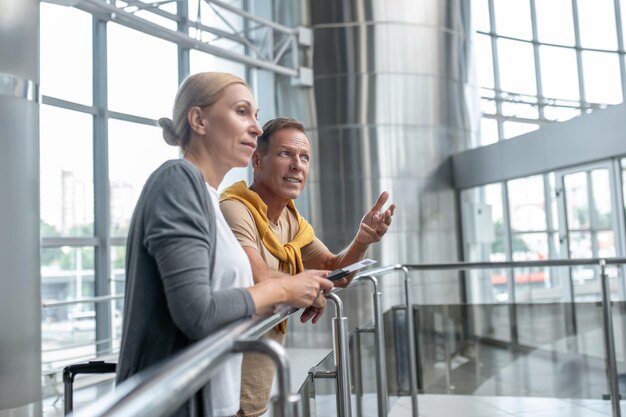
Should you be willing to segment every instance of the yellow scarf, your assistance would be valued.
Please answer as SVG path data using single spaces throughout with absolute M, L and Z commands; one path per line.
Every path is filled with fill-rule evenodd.
M 292 199 L 288 202 L 287 208 L 293 212 L 297 219 L 299 228 L 298 232 L 292 241 L 282 245 L 278 240 L 276 236 L 270 229 L 267 214 L 267 206 L 256 192 L 248 189 L 244 181 L 239 181 L 223 191 L 221 195 L 220 201 L 231 199 L 239 201 L 245 205 L 251 213 L 255 222 L 260 237 L 263 244 L 269 252 L 279 260 L 280 271 L 294 275 L 304 271 L 302 259 L 301 248 L 313 242 L 315 235 L 312 226 L 303 218 L 299 214 Z M 286 320 L 275 328 L 283 334 L 286 330 Z

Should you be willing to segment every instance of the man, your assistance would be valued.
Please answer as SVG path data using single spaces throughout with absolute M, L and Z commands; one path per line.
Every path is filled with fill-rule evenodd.
M 311 154 L 310 145 L 302 124 L 291 118 L 277 118 L 266 123 L 257 142 L 257 147 L 252 157 L 253 181 L 248 189 L 242 180 L 223 191 L 220 206 L 226 219 L 250 260 L 255 283 L 287 273 L 293 276 L 306 268 L 332 270 L 346 266 L 363 259 L 369 246 L 382 238 L 391 223 L 395 205 L 381 212 L 388 199 L 388 193 L 383 192 L 372 209 L 363 217 L 359 229 L 351 243 L 338 254 L 334 254 L 316 237 L 310 224 L 300 216 L 293 202 L 301 193 L 308 177 Z M 253 417 L 259 416 L 267 410 L 275 369 L 270 359 L 260 354 L 244 354 L 242 373 L 240 409 L 238 416 Z M 301 317 L 302 322 L 312 319 L 313 324 L 317 322 L 323 313 L 326 301 L 321 294 L 314 304 L 305 310 Z M 282 344 L 287 323 L 282 323 L 264 336 Z M 335 282 L 335 286 L 347 286 L 351 278 L 344 278 Z

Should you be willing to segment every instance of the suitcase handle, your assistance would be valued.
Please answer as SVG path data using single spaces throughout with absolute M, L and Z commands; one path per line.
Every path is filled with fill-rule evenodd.
M 65 415 L 69 414 L 73 408 L 73 384 L 76 374 L 91 374 L 114 373 L 116 372 L 116 363 L 109 363 L 102 361 L 90 361 L 87 363 L 83 363 L 66 366 L 63 370 L 64 394 L 64 406 Z

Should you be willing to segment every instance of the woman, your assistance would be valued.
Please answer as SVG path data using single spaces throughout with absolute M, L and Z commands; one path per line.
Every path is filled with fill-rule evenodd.
M 183 159 L 167 161 L 154 172 L 146 182 L 134 212 L 127 242 L 125 312 L 117 379 L 118 383 L 132 375 L 174 354 L 226 324 L 251 315 L 269 313 L 275 304 L 286 303 L 295 307 L 306 307 L 312 304 L 321 291 L 333 287 L 325 271 L 307 271 L 298 279 L 286 278 L 267 281 L 253 286 L 252 273 L 247 257 L 220 213 L 217 187 L 230 168 L 246 166 L 255 148 L 257 137 L 263 132 L 258 123 L 256 103 L 248 86 L 240 78 L 224 73 L 200 73 L 190 77 L 181 84 L 175 100 L 172 120 L 165 118 L 159 120 L 166 143 L 182 147 Z M 203 416 L 211 407 L 214 416 L 233 416 L 239 408 L 241 355 L 231 357 L 209 384 L 183 406 L 175 416 Z

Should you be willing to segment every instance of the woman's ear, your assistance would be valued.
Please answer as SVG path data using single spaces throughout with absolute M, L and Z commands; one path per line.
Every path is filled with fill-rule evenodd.
M 198 135 L 205 135 L 208 130 L 208 120 L 200 107 L 194 105 L 189 111 L 187 116 L 189 124 L 193 132 Z

